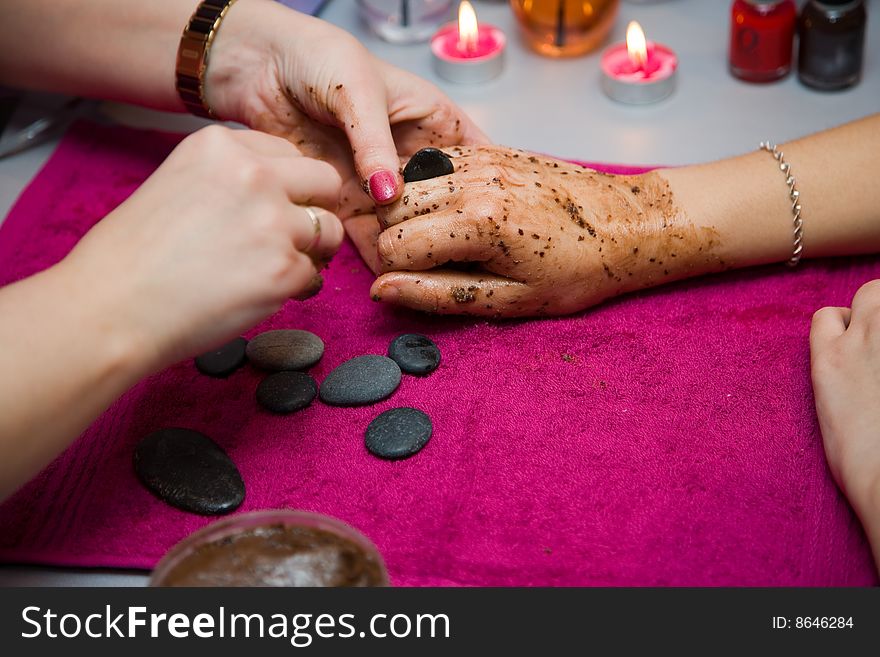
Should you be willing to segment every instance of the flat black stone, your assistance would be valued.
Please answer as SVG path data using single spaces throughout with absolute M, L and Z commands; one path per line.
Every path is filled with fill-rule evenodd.
M 245 338 L 239 337 L 213 351 L 204 353 L 194 359 L 196 367 L 203 374 L 218 378 L 226 378 L 242 366 L 246 361 L 246 349 L 248 342 Z
M 412 156 L 405 167 L 403 173 L 404 182 L 408 183 L 425 180 L 452 174 L 454 170 L 454 166 L 450 157 L 443 152 L 435 148 L 423 148 Z
M 400 459 L 409 457 L 417 453 L 426 445 L 432 434 L 432 424 L 430 418 L 423 412 L 417 409 L 408 407 L 402 407 L 389 410 L 381 414 L 370 423 L 366 431 L 365 442 L 366 447 L 373 455 L 386 459 Z
M 397 363 L 387 357 L 378 355 L 364 355 L 346 361 L 330 372 L 321 385 L 320 390 L 320 399 L 328 404 L 340 406 L 356 406 L 374 403 L 386 398 L 396 390 L 401 381 L 401 371 Z
M 256 396 L 258 403 L 266 409 L 277 414 L 288 414 L 306 407 L 313 401 L 317 394 L 317 384 L 311 376 L 302 372 L 294 371 L 284 371 L 272 374 L 265 378 L 258 386 Z
M 137 446 L 134 453 L 134 466 L 137 476 L 148 489 L 165 502 L 182 510 L 205 515 L 219 515 L 234 511 L 244 500 L 245 488 L 239 471 L 224 451 L 214 442 L 199 432 L 180 428 L 169 428 L 157 431 L 144 438 Z
M 431 373 L 439 366 L 441 355 L 439 348 L 428 337 L 417 334 L 405 334 L 397 337 L 390 343 L 388 356 L 396 362 L 402 371 L 410 374 L 423 375 Z
M 324 352 L 324 344 L 320 337 L 309 331 L 290 329 L 268 331 L 260 334 L 251 339 L 247 346 L 247 357 L 254 366 L 269 371 L 280 371 L 301 370 L 309 368 L 319 361 Z

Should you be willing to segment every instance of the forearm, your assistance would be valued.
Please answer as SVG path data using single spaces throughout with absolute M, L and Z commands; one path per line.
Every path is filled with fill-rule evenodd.
M 880 114 L 846 125 L 780 146 L 790 164 L 800 192 L 804 227 L 804 258 L 880 252 L 880 190 L 876 154 L 880 148 Z M 719 235 L 719 256 L 727 267 L 740 267 L 785 261 L 792 255 L 792 213 L 784 175 L 770 153 L 757 151 L 748 155 L 704 165 L 665 170 L 660 173 L 668 180 L 681 210 L 690 222 L 715 228 Z
M 0 290 L 0 344 L 6 345 L 0 352 L 0 450 L 0 499 L 6 497 L 35 475 L 67 446 L 122 393 L 151 370 L 149 345 L 140 344 L 129 331 L 121 330 L 114 302 L 89 282 L 74 278 L 63 264 Z
M 183 110 L 173 83 L 177 48 L 183 29 L 197 4 L 196 0 L 20 0 L 16 2 L 5 2 L 0 10 L 0 83 L 16 87 L 127 101 L 166 110 Z

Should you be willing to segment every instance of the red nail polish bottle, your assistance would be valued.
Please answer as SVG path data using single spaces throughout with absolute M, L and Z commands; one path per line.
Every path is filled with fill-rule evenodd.
M 797 8 L 793 0 L 734 0 L 731 11 L 731 35 L 729 59 L 731 73 L 738 78 L 751 82 L 769 82 L 783 78 L 791 71 L 793 42 L 796 25 Z

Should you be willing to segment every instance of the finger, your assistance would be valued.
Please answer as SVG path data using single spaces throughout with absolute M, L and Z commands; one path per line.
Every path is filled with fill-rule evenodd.
M 320 274 L 316 274 L 304 289 L 292 297 L 294 300 L 303 301 L 317 295 L 323 287 L 323 278 Z
M 343 126 L 351 146 L 356 170 L 361 180 L 366 182 L 366 188 L 374 201 L 380 205 L 392 202 L 399 197 L 402 189 L 402 179 L 398 171 L 399 158 L 390 128 L 385 86 L 371 75 L 356 87 L 338 87 L 336 114 Z
M 378 221 L 375 215 L 361 215 L 346 219 L 343 223 L 344 230 L 354 244 L 365 263 L 375 276 L 379 272 L 379 260 L 377 246 L 377 242 L 380 230 Z
M 375 205 L 371 197 L 364 192 L 357 177 L 353 173 L 349 178 L 345 178 L 342 188 L 340 201 L 340 205 L 337 212 L 337 216 L 344 221 L 352 217 L 368 214 L 375 216 Z
M 828 343 L 844 334 L 851 318 L 851 312 L 849 308 L 841 307 L 826 307 L 819 310 L 813 315 L 810 336 L 811 350 L 815 351 L 822 348 Z
M 376 209 L 381 227 L 386 228 L 397 224 L 412 218 L 455 207 L 459 204 L 462 189 L 460 185 L 456 183 L 454 177 L 450 175 L 406 184 L 401 198 L 393 204 Z
M 490 232 L 476 227 L 463 214 L 444 212 L 405 221 L 382 232 L 378 238 L 377 248 L 381 271 L 408 270 L 414 271 L 434 268 L 450 262 L 482 262 L 491 259 L 495 239 Z
M 491 143 L 488 137 L 464 114 L 455 107 L 453 112 L 433 112 L 429 116 L 407 119 L 403 113 L 393 116 L 392 133 L 399 152 L 413 152 L 427 146 L 432 146 L 444 149 L 457 146 L 468 146 L 487 145 Z
M 853 298 L 851 306 L 852 310 L 852 322 L 858 324 L 866 322 L 869 317 L 880 315 L 880 280 L 873 280 L 861 286 L 856 293 Z
M 423 79 L 404 71 L 396 70 L 392 78 L 391 97 L 406 101 L 394 104 L 390 108 L 389 116 L 395 132 L 395 141 L 399 144 L 398 137 L 407 140 L 417 138 L 423 146 L 433 142 L 435 146 L 490 143 L 488 139 L 471 119 L 447 96 L 436 87 Z
M 276 158 L 269 163 L 273 170 L 279 175 L 289 199 L 296 204 L 306 206 L 317 206 L 333 212 L 338 208 L 342 183 L 341 177 L 334 167 L 328 163 L 303 157 Z
M 230 133 L 237 142 L 256 153 L 270 157 L 281 157 L 302 156 L 302 152 L 292 143 L 287 139 L 257 130 L 249 129 L 230 129 Z
M 300 156 L 297 148 L 284 139 L 252 130 L 241 130 L 212 125 L 190 135 L 185 141 L 208 159 L 242 155 L 230 144 L 242 147 L 249 153 L 247 157 L 240 158 L 237 170 L 247 182 L 258 184 L 268 182 L 272 185 L 280 184 L 290 200 L 295 203 L 320 206 L 332 211 L 337 208 L 342 184 L 341 177 L 334 167 L 325 162 Z
M 281 296 L 282 300 L 290 298 L 302 298 L 310 292 L 314 291 L 317 278 L 321 278 L 309 255 L 294 251 L 290 257 L 290 263 L 283 281 L 283 287 Z
M 181 143 L 182 149 L 175 149 L 175 154 L 179 150 L 193 149 L 204 159 L 209 161 L 239 156 L 243 153 L 249 156 L 238 162 L 252 160 L 254 155 L 260 156 L 257 161 L 263 157 L 276 158 L 298 158 L 301 154 L 298 148 L 285 139 L 256 130 L 231 128 L 217 124 L 212 124 L 189 135 Z
M 484 272 L 469 273 L 438 269 L 422 272 L 392 272 L 380 276 L 371 286 L 371 295 L 374 300 L 428 312 L 444 314 L 461 314 L 485 316 L 523 316 L 533 312 L 528 285 Z
M 462 113 L 461 117 L 462 123 L 462 135 L 461 144 L 470 146 L 483 145 L 488 145 L 492 143 L 488 136 L 467 116 Z
M 336 253 L 344 236 L 344 231 L 341 223 L 335 215 L 319 208 L 311 208 L 315 220 L 303 206 L 292 206 L 293 242 L 296 249 L 311 257 L 317 264 Z

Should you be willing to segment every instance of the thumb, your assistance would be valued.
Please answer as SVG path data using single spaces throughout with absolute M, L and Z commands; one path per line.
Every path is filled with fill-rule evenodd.
M 353 90 L 346 109 L 339 114 L 352 149 L 355 167 L 365 189 L 377 204 L 386 205 L 397 199 L 402 191 L 402 179 L 399 173 L 399 159 L 389 123 L 387 102 L 385 98 L 384 87 L 377 80 L 375 85 L 367 91 L 358 94 Z
M 826 307 L 819 310 L 813 315 L 810 334 L 810 342 L 813 352 L 824 349 L 826 345 L 846 332 L 852 313 L 849 308 L 841 307 Z

